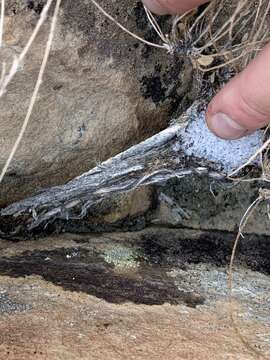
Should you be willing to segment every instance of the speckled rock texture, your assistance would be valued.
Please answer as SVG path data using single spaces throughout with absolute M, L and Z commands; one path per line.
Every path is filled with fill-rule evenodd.
M 68 180 L 88 170 L 100 162 L 135 144 L 166 127 L 172 114 L 186 107 L 196 95 L 192 88 L 191 68 L 178 59 L 168 55 L 166 51 L 147 47 L 123 32 L 102 15 L 87 1 L 63 0 L 52 51 L 40 93 L 26 134 L 0 190 L 0 205 L 2 206 L 32 194 L 41 188 L 64 183 Z M 0 101 L 1 110 L 0 119 L 0 167 L 2 167 L 15 140 L 27 109 L 30 96 L 36 79 L 48 33 L 49 22 L 46 22 L 22 68 L 10 85 L 6 94 Z M 45 1 L 15 1 L 7 0 L 4 41 L 7 46 L 2 50 L 2 56 L 9 60 L 20 51 L 31 33 Z M 101 4 L 131 30 L 154 41 L 158 41 L 147 22 L 140 1 L 123 0 L 113 3 L 101 0 Z
M 51 55 L 38 99 L 26 134 L 0 189 L 0 207 L 4 207 L 14 202 L 31 196 L 41 189 L 63 184 L 107 159 L 167 127 L 172 118 L 176 118 L 200 95 L 204 94 L 189 62 L 169 54 L 165 51 L 148 47 L 127 35 L 109 21 L 88 1 L 63 0 Z M 103 206 L 102 216 L 96 216 L 95 210 L 82 222 L 64 225 L 71 231 L 95 231 L 98 224 L 99 230 L 120 229 L 138 229 L 150 224 L 212 230 L 235 231 L 245 210 L 258 194 L 258 184 L 248 183 L 230 185 L 214 182 L 206 177 L 193 177 L 172 181 L 154 189 L 143 189 L 137 192 L 113 198 Z M 0 167 L 4 163 L 19 131 L 37 75 L 48 33 L 49 22 L 46 22 L 21 70 L 10 85 L 6 94 L 0 101 L 1 110 L 0 119 Z M 2 56 L 9 61 L 21 50 L 36 23 L 45 1 L 15 1 L 7 0 L 4 41 L 6 46 L 1 50 Z M 159 41 L 148 23 L 140 1 L 123 0 L 111 3 L 100 0 L 100 4 L 129 29 L 151 41 Z M 264 204 L 255 214 L 247 228 L 248 233 L 270 234 L 269 224 Z M 160 20 L 164 31 L 168 30 L 168 18 L 163 16 Z
M 253 183 L 232 183 L 194 174 L 181 179 L 172 179 L 163 184 L 138 188 L 128 193 L 116 194 L 92 207 L 84 218 L 58 220 L 44 224 L 36 231 L 25 231 L 30 222 L 14 217 L 0 220 L 0 360 L 127 360 L 258 360 L 258 353 L 270 356 L 269 317 L 270 232 L 269 223 L 264 203 L 254 214 L 246 229 L 248 235 L 240 241 L 235 262 L 233 284 L 233 305 L 238 335 L 231 321 L 228 300 L 228 267 L 237 229 L 242 215 L 258 195 L 259 184 Z M 165 52 L 147 47 L 122 32 L 95 9 L 89 0 L 63 0 L 52 52 L 38 99 L 25 137 L 0 189 L 0 208 L 31 196 L 41 189 L 63 184 L 135 144 L 159 132 L 190 106 L 202 91 L 189 63 Z M 22 68 L 0 101 L 0 168 L 4 164 L 24 117 L 41 61 L 49 26 L 46 22 Z M 5 46 L 0 53 L 8 62 L 22 49 L 36 22 L 44 4 L 44 0 L 6 0 Z M 159 41 L 148 25 L 140 2 L 129 0 L 99 1 L 101 5 L 131 30 L 151 41 Z M 196 123 L 186 135 L 198 135 L 197 140 L 189 149 L 191 158 L 195 150 L 203 157 L 198 143 L 206 143 L 205 134 L 201 132 Z M 239 337 L 239 332 L 256 353 L 250 350 Z M 214 150 L 213 138 L 209 137 L 209 150 Z M 253 135 L 250 145 L 257 144 L 258 136 Z M 166 30 L 168 18 L 159 19 Z M 222 162 L 228 158 L 218 150 Z M 14 235 L 22 229 L 20 237 Z
M 227 293 L 227 268 L 233 237 L 199 231 L 164 229 L 156 227 L 139 232 L 81 236 L 68 234 L 46 238 L 41 241 L 29 241 L 18 243 L 0 241 L 0 340 L 1 346 L 0 359 L 77 360 L 118 360 L 133 359 L 140 360 L 165 358 L 169 360 L 258 360 L 258 356 L 245 346 L 237 335 L 230 320 Z M 238 253 L 234 275 L 234 309 L 238 328 L 245 340 L 258 351 L 269 357 L 269 256 L 269 240 L 250 236 Z

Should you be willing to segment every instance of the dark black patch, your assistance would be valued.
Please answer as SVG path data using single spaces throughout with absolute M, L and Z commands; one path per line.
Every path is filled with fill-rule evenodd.
M 141 0 L 139 3 L 138 1 L 132 10 L 132 15 L 134 15 L 136 23 L 137 28 L 140 30 L 144 30 L 148 27 L 149 23 L 145 12 Z
M 55 91 L 59 91 L 60 90 L 64 87 L 63 86 L 62 84 L 57 84 L 53 86 L 53 90 Z
M 143 76 L 140 81 L 141 84 L 140 89 L 142 94 L 146 99 L 151 98 L 156 105 L 166 104 L 168 116 L 171 119 L 179 116 L 191 105 L 195 98 L 197 99 L 202 98 L 208 99 L 209 95 L 205 95 L 205 91 L 203 89 L 204 84 L 201 76 L 193 76 L 194 72 L 189 60 L 170 55 L 170 60 L 166 66 L 157 63 L 151 75 Z M 207 82 L 207 92 L 209 92 L 209 85 Z
M 153 264 L 157 265 L 161 265 L 164 264 L 168 265 L 166 259 L 168 255 L 168 246 L 159 241 L 159 239 L 153 236 L 154 237 L 145 236 L 144 238 L 143 236 L 143 241 L 142 246 L 144 255 L 147 259 L 149 261 Z
M 103 299 L 109 302 L 118 304 L 130 301 L 137 304 L 160 305 L 166 302 L 173 304 L 185 303 L 189 306 L 193 307 L 204 302 L 204 298 L 196 294 L 190 293 L 184 293 L 178 290 L 171 279 L 166 274 L 165 269 L 149 267 L 142 267 L 135 273 L 133 278 L 127 277 L 113 271 L 113 266 L 105 262 L 101 256 L 97 253 L 78 248 L 72 249 L 59 249 L 52 251 L 30 252 L 25 252 L 21 256 L 0 259 L 0 274 L 15 277 L 33 275 L 41 275 L 44 279 L 71 291 L 78 291 L 87 293 Z
M 15 171 L 11 171 L 6 173 L 6 177 L 19 177 L 20 175 Z
M 16 242 L 36 239 L 40 239 L 52 234 L 59 234 L 65 232 L 75 233 L 79 234 L 92 233 L 98 234 L 106 232 L 116 232 L 120 231 L 124 232 L 133 231 L 138 231 L 143 230 L 146 226 L 146 215 L 141 215 L 122 219 L 113 223 L 105 223 L 101 220 L 95 218 L 93 214 L 90 211 L 85 218 L 76 220 L 72 219 L 66 221 L 61 219 L 57 219 L 42 225 L 32 230 L 27 229 L 27 217 L 21 217 L 15 218 L 12 216 L 1 217 L 0 226 L 0 238 Z
M 151 98 L 153 102 L 157 104 L 164 101 L 165 99 L 165 94 L 166 90 L 162 85 L 161 79 L 159 75 L 148 76 L 143 76 L 142 81 L 142 85 L 141 90 L 143 95 L 147 100 L 147 98 Z
M 161 231 L 159 235 L 155 232 L 144 235 L 136 241 L 136 246 L 140 253 L 138 260 L 141 264 L 136 271 L 132 270 L 129 275 L 114 270 L 114 266 L 105 262 L 101 254 L 94 250 L 83 249 L 81 244 L 74 248 L 68 249 L 58 249 L 51 251 L 40 251 L 26 252 L 17 257 L 7 258 L 0 258 L 0 274 L 15 277 L 33 275 L 38 275 L 51 282 L 68 290 L 84 292 L 113 303 L 119 304 L 131 301 L 136 304 L 159 305 L 167 302 L 173 304 L 183 303 L 193 307 L 204 303 L 204 297 L 194 292 L 186 293 L 179 291 L 175 285 L 172 278 L 168 277 L 167 272 L 174 267 L 186 269 L 188 264 L 196 264 L 203 263 L 220 267 L 228 266 L 235 238 L 235 234 L 223 232 L 217 232 L 203 231 L 199 237 L 192 231 L 185 230 L 184 236 L 181 229 L 177 232 L 168 230 L 167 232 Z M 252 270 L 270 274 L 270 244 L 269 237 L 265 236 L 248 235 L 240 242 L 236 256 L 235 265 L 243 266 Z
M 27 5 L 28 9 L 33 10 L 36 14 L 40 15 L 44 7 L 45 2 L 41 0 L 29 0 L 27 3 Z
M 204 263 L 214 265 L 218 267 L 225 266 L 229 264 L 236 235 L 231 233 L 215 231 L 204 231 L 200 237 L 192 238 L 181 236 L 181 231 L 179 228 L 179 237 L 167 238 L 163 236 L 144 236 L 142 243 L 142 248 L 148 262 L 164 267 L 177 266 L 185 268 L 187 264 L 195 264 Z M 270 240 L 268 236 L 247 235 L 240 241 L 236 255 L 235 263 L 248 268 L 254 271 L 258 271 L 266 274 L 270 274 Z
M 32 236 L 31 235 L 27 230 L 23 224 L 23 221 L 26 219 L 21 219 L 15 218 L 12 216 L 8 216 L 6 217 L 1 217 L 0 226 L 0 237 L 3 239 L 11 240 L 15 242 L 18 241 L 22 241 L 22 239 L 26 240 L 30 238 Z

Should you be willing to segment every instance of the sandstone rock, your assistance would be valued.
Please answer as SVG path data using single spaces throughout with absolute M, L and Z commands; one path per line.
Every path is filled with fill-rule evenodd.
M 90 1 L 78 0 L 74 6 L 74 1 L 64 1 L 62 6 L 52 52 L 38 99 L 26 134 L 1 188 L 0 199 L 1 206 L 30 195 L 41 188 L 64 183 L 68 180 L 86 171 L 101 161 L 114 155 L 165 127 L 170 119 L 170 114 L 185 104 L 192 97 L 191 90 L 187 96 L 187 88 L 192 87 L 191 73 L 183 71 L 181 61 L 170 56 L 164 51 L 149 48 L 130 37 L 106 19 L 92 6 Z M 21 70 L 10 85 L 6 94 L 0 101 L 1 110 L 0 119 L 0 142 L 1 146 L 0 167 L 3 165 L 14 142 L 25 114 L 40 64 L 48 32 L 49 23 L 47 21 L 38 37 Z M 16 2 L 9 0 L 7 4 L 7 11 L 4 40 L 11 54 L 20 52 L 33 29 L 43 5 L 44 1 L 32 1 Z M 129 0 L 111 4 L 100 1 L 111 14 L 115 16 L 131 30 L 148 37 L 154 36 L 148 25 L 140 3 Z
M 198 360 L 227 359 L 256 360 L 258 356 L 245 347 L 235 332 L 230 321 L 227 293 L 227 265 L 233 238 L 222 233 L 216 234 L 210 232 L 164 229 L 156 227 L 139 232 L 81 236 L 68 234 L 46 238 L 41 241 L 29 241 L 18 243 L 0 241 L 1 252 L 0 261 L 0 332 L 1 350 L 0 359 L 90 359 L 104 360 L 132 358 L 142 360 L 148 359 L 155 360 L 162 356 L 170 360 L 179 359 Z M 240 250 L 234 273 L 235 307 L 238 329 L 248 342 L 265 355 L 269 355 L 269 278 L 269 258 L 266 253 L 270 246 L 267 238 L 251 236 Z
M 167 126 L 170 119 L 184 109 L 196 96 L 198 84 L 188 63 L 159 50 L 147 47 L 129 36 L 107 20 L 92 6 L 90 1 L 77 1 L 65 0 L 62 6 L 51 56 L 38 99 L 25 137 L 0 188 L 0 207 L 35 194 L 41 188 L 62 184 L 88 170 L 100 162 L 139 142 Z M 211 193 L 212 181 L 195 177 L 168 183 L 151 199 L 146 195 L 142 195 L 145 201 L 136 209 L 141 200 L 140 193 L 117 199 L 106 206 L 106 210 L 98 221 L 113 224 L 133 216 L 142 215 L 143 224 L 149 222 L 148 209 L 158 207 L 150 218 L 150 222 L 173 226 L 215 230 L 235 231 L 244 212 L 258 194 L 258 186 L 250 184 L 239 185 L 225 191 L 217 184 L 214 192 L 218 193 L 215 198 Z M 24 117 L 40 64 L 48 31 L 49 23 L 45 23 L 23 67 L 9 87 L 8 92 L 0 101 L 1 110 L 0 119 L 0 167 L 4 164 Z M 14 1 L 8 0 L 4 39 L 6 46 L 0 53 L 9 63 L 14 55 L 21 51 L 36 22 L 45 1 Z M 100 4 L 131 30 L 153 41 L 158 41 L 148 24 L 139 1 L 119 1 L 116 5 L 100 0 Z M 256 213 L 247 229 L 249 233 L 270 234 L 269 226 L 264 204 L 262 210 Z M 160 192 L 171 198 L 174 204 L 172 208 L 156 200 Z M 161 19 L 163 29 L 168 26 L 166 17 Z M 85 226 L 68 227 L 75 231 Z M 92 217 L 85 222 L 91 223 Z

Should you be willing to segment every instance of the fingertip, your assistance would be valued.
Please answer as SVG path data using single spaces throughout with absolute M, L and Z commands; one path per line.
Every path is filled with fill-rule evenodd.
M 207 110 L 207 123 L 210 130 L 220 137 L 226 139 L 236 139 L 248 135 L 270 123 L 270 104 L 269 100 L 270 90 L 270 69 L 268 65 L 270 60 L 270 43 L 263 50 L 241 73 L 236 76 L 220 90 L 210 103 Z
M 149 10 L 158 15 L 164 15 L 168 13 L 168 11 L 164 6 L 164 5 L 157 0 L 142 0 L 143 3 Z
M 211 112 L 207 112 L 206 117 L 207 125 L 210 131 L 216 135 L 217 137 L 228 140 L 235 140 L 243 137 L 246 136 L 251 133 L 250 130 L 242 126 L 229 116 L 227 114 L 220 112 L 215 114 L 211 114 Z
M 197 7 L 209 1 L 210 0 L 156 0 L 142 0 L 145 6 L 150 9 L 153 13 L 155 13 L 159 15 L 169 14 L 173 14 L 182 13 Z

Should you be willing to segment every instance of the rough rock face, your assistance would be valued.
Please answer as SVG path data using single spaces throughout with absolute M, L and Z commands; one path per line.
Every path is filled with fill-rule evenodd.
M 0 196 L 0 205 L 2 206 L 30 195 L 40 188 L 64 183 L 68 180 L 88 170 L 99 162 L 114 155 L 165 127 L 174 111 L 186 106 L 192 96 L 191 70 L 185 71 L 182 63 L 162 50 L 149 48 L 124 33 L 96 10 L 89 1 L 80 1 L 63 0 L 52 52 L 38 99 L 26 135 L 1 187 Z M 4 164 L 24 117 L 40 64 L 48 32 L 49 21 L 43 27 L 23 67 L 10 85 L 6 94 L 0 101 L 1 110 L 0 119 L 0 142 L 1 146 L 0 167 Z M 8 1 L 6 2 L 7 12 L 4 39 L 6 46 L 2 52 L 3 57 L 10 59 L 21 50 L 33 29 L 43 5 L 44 1 Z M 140 2 L 122 0 L 114 4 L 101 0 L 101 4 L 131 30 L 152 40 L 157 41 L 146 20 Z
M 46 359 L 50 360 L 75 359 L 119 360 L 128 358 L 142 360 L 148 359 L 215 360 L 254 360 L 259 356 L 249 351 L 236 334 L 229 317 L 226 267 L 232 238 L 205 232 L 171 230 L 159 228 L 153 228 L 142 232 L 106 234 L 102 236 L 80 236 L 67 234 L 38 241 L 22 242 L 18 244 L 1 241 L 0 272 L 0 334 L 1 350 L 0 359 Z M 269 276 L 269 259 L 267 255 L 269 241 L 250 237 L 240 251 L 234 274 L 234 307 L 239 331 L 255 349 L 269 356 Z
M 41 188 L 62 184 L 88 170 L 100 162 L 135 144 L 166 127 L 170 119 L 177 115 L 193 101 L 198 93 L 197 82 L 189 64 L 160 50 L 143 45 L 123 32 L 95 9 L 89 0 L 82 1 L 63 0 L 52 52 L 38 99 L 27 132 L 5 179 L 0 188 L 0 207 L 34 194 Z M 213 182 L 204 178 L 194 177 L 178 181 L 172 181 L 156 191 L 142 190 L 136 194 L 125 195 L 105 206 L 104 216 L 94 221 L 114 228 L 126 225 L 134 229 L 142 228 L 146 223 L 203 229 L 235 231 L 245 210 L 257 195 L 258 185 L 243 184 L 224 190 L 223 185 L 214 184 L 215 198 L 211 192 Z M 40 64 L 48 32 L 49 21 L 43 27 L 23 67 L 10 85 L 6 94 L 0 101 L 0 142 L 1 146 L 0 167 L 4 164 L 24 117 Z M 7 1 L 6 18 L 4 39 L 6 47 L 0 51 L 3 58 L 9 60 L 22 49 L 34 26 L 45 1 Z M 159 41 L 147 22 L 140 1 L 119 1 L 115 4 L 100 0 L 100 4 L 129 29 L 153 42 Z M 250 233 L 270 234 L 264 207 L 262 211 L 257 214 L 248 229 Z M 83 224 L 68 224 L 70 230 L 93 230 L 91 213 L 90 220 Z M 168 26 L 166 17 L 161 19 L 162 27 Z M 169 204 L 164 199 L 163 193 L 171 199 Z
M 160 186 L 157 191 L 158 204 L 152 215 L 153 222 L 164 226 L 185 227 L 196 229 L 209 230 L 213 231 L 218 230 L 229 232 L 237 232 L 241 219 L 249 206 L 258 196 L 258 183 L 241 183 L 237 184 L 215 181 L 206 177 L 201 178 L 197 176 L 176 180 L 172 180 L 164 186 Z M 245 228 L 245 232 L 253 234 L 270 235 L 270 229 L 266 203 L 262 203 L 253 213 Z
M 236 186 L 204 177 L 194 176 L 178 180 L 171 180 L 164 185 L 142 188 L 104 200 L 98 210 L 92 207 L 84 220 L 55 222 L 53 226 L 46 224 L 46 230 L 80 232 L 99 231 L 103 234 L 87 235 L 63 234 L 56 236 L 13 243 L 0 238 L 0 359 L 98 359 L 129 359 L 246 360 L 258 359 L 257 355 L 247 349 L 236 335 L 229 317 L 227 290 L 227 268 L 235 237 L 234 232 L 245 210 L 257 195 L 258 184 L 241 184 Z M 88 0 L 63 0 L 55 41 L 47 71 L 27 133 L 0 191 L 0 207 L 31 195 L 41 188 L 61 184 L 87 171 L 99 162 L 116 154 L 167 126 L 169 120 L 188 106 L 196 96 L 192 73 L 189 66 L 161 51 L 146 47 L 122 32 L 96 11 Z M 269 356 L 269 237 L 265 211 L 256 214 L 248 229 L 249 235 L 240 243 L 235 263 L 233 287 L 237 325 L 245 339 L 258 351 Z M 24 116 L 37 74 L 48 31 L 46 23 L 23 67 L 0 102 L 0 142 L 1 146 L 0 167 L 4 163 Z M 43 5 L 43 0 L 6 0 L 7 12 L 5 32 L 5 47 L 0 54 L 9 61 L 21 49 L 36 22 Z M 157 41 L 147 24 L 140 3 L 129 0 L 109 1 L 99 0 L 104 7 L 130 29 L 153 41 Z M 12 218 L 11 238 L 22 225 Z M 1 218 L 1 230 L 9 230 L 5 220 Z M 116 229 L 122 232 L 103 232 Z

